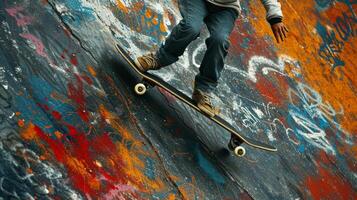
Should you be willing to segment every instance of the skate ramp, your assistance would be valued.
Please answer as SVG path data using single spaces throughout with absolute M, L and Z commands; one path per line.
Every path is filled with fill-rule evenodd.
M 281 1 L 285 16 L 284 21 L 290 29 L 289 38 L 282 44 L 276 44 L 264 15 L 264 9 L 259 0 L 242 1 L 242 13 L 230 38 L 231 46 L 224 71 L 215 97 L 215 102 L 223 108 L 222 116 L 246 136 L 274 145 L 278 148 L 278 153 L 270 153 L 247 147 L 247 155 L 243 158 L 237 158 L 225 149 L 229 138 L 228 133 L 159 88 L 153 88 L 144 96 L 137 97 L 132 89 L 138 78 L 122 63 L 114 45 L 119 43 L 134 57 L 156 49 L 180 18 L 177 1 L 127 0 L 105 1 L 84 0 L 12 1 L 0 1 L 0 128 L 0 199 L 248 199 L 357 199 L 356 98 L 356 2 L 347 0 L 331 1 Z M 189 96 L 192 91 L 192 83 L 205 49 L 204 41 L 209 35 L 204 27 L 201 36 L 191 44 L 177 63 L 155 73 Z

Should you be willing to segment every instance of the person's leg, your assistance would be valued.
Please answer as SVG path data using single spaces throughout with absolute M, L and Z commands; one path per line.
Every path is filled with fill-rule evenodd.
M 210 33 L 210 37 L 206 41 L 207 50 L 205 54 L 200 67 L 199 72 L 195 79 L 195 89 L 197 89 L 206 92 L 212 92 L 216 87 L 221 74 L 221 72 L 224 66 L 224 61 L 227 54 L 230 43 L 228 39 L 233 29 L 235 22 L 237 18 L 238 14 L 234 9 L 228 8 L 218 8 L 212 5 L 208 5 L 209 15 L 205 18 L 205 22 L 207 26 Z
M 199 36 L 204 20 L 208 13 L 207 10 L 205 0 L 179 0 L 179 6 L 181 14 L 183 18 L 173 29 L 171 33 L 166 40 L 161 46 L 157 52 L 156 56 L 161 67 L 169 65 L 177 61 L 179 57 L 183 54 L 188 45 Z

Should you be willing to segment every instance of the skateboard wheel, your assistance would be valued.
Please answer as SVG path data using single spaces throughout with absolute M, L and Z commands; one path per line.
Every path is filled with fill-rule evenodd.
M 241 157 L 245 156 L 246 152 L 245 148 L 240 146 L 239 146 L 235 148 L 234 151 L 235 155 L 239 156 L 237 157 Z
M 136 94 L 140 95 L 144 95 L 147 89 L 145 85 L 143 83 L 139 83 L 137 84 L 136 84 L 134 89 Z

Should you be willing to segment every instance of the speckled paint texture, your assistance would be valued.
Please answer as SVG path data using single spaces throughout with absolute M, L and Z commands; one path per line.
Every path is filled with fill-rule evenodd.
M 244 135 L 277 146 L 278 153 L 270 153 L 247 147 L 247 157 L 237 158 L 225 149 L 230 134 L 161 89 L 153 88 L 145 96 L 137 97 L 132 90 L 137 80 L 121 60 L 114 47 L 117 42 L 134 57 L 156 49 L 181 18 L 176 0 L 101 0 L 2 0 L 0 6 L 0 199 L 161 199 L 165 200 L 186 199 L 192 200 L 205 199 L 312 199 L 357 200 L 357 102 L 356 97 L 357 57 L 357 2 L 353 0 L 281 0 L 285 23 L 290 30 L 288 38 L 282 45 L 275 42 L 269 25 L 265 20 L 265 10 L 259 0 L 241 0 L 243 11 L 230 37 L 231 46 L 224 71 L 215 95 L 215 102 L 222 107 L 222 116 Z M 188 95 L 192 92 L 192 83 L 206 47 L 203 41 L 209 36 L 205 26 L 199 38 L 193 42 L 178 62 L 155 73 Z

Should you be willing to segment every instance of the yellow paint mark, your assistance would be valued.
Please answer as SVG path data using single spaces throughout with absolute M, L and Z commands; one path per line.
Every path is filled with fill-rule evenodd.
M 150 19 L 151 17 L 152 19 L 152 11 L 148 8 L 145 13 L 145 17 Z
M 41 142 L 37 135 L 35 130 L 35 126 L 34 124 L 30 122 L 29 124 L 25 125 L 24 126 L 21 130 L 20 135 L 24 140 L 30 141 L 34 141 L 39 147 L 39 148 L 44 150 L 43 153 L 43 155 L 40 155 L 40 159 L 42 160 L 46 160 L 46 159 L 51 157 L 50 153 L 47 151 L 45 150 L 47 149 Z
M 148 152 L 143 149 L 143 144 L 139 141 L 125 128 L 120 124 L 122 124 L 119 118 L 113 113 L 107 110 L 104 105 L 99 105 L 99 112 L 105 121 L 110 121 L 110 125 L 121 135 L 122 139 L 121 141 L 116 143 L 118 151 L 115 156 L 111 157 L 112 158 L 105 161 L 112 166 L 114 166 L 118 163 L 124 162 L 124 166 L 121 166 L 129 180 L 129 184 L 136 188 L 142 192 L 149 193 L 164 191 L 165 187 L 165 182 L 158 177 L 154 179 L 148 178 L 145 174 L 145 162 L 141 160 L 141 156 L 150 156 Z M 131 144 L 129 149 L 127 143 Z
M 129 10 L 128 9 L 122 1 L 123 0 L 116 0 L 117 4 L 117 7 L 121 10 L 126 13 L 129 13 Z
M 96 160 L 94 163 L 99 167 L 102 168 L 102 166 L 101 162 Z
M 118 155 L 121 155 L 121 161 L 122 159 L 125 163 L 124 168 L 125 173 L 130 177 L 133 182 L 131 184 L 142 191 L 143 192 L 151 193 L 163 191 L 165 189 L 165 185 L 163 181 L 158 178 L 153 179 L 155 180 L 150 179 L 144 174 L 145 168 L 145 163 L 139 158 L 140 152 L 141 150 L 134 148 L 136 149 L 128 149 L 126 145 L 124 143 L 121 143 L 117 144 L 119 150 Z
M 59 131 L 55 131 L 54 133 L 55 135 L 58 139 L 62 138 L 63 134 Z
M 161 22 L 160 25 L 160 31 L 163 32 L 167 32 L 168 30 L 168 29 L 164 22 Z
M 93 67 L 91 65 L 87 65 L 87 69 L 92 76 L 95 77 L 97 76 L 97 74 Z
M 33 140 L 37 139 L 37 136 L 35 131 L 34 130 L 35 126 L 31 123 L 28 123 L 30 124 L 28 125 L 23 129 L 21 133 L 21 137 L 26 140 Z
M 152 20 L 152 22 L 154 25 L 158 25 L 158 16 L 156 15 Z
M 175 194 L 170 194 L 167 199 L 168 200 L 175 200 L 176 198 Z
M 141 146 L 135 139 L 128 130 L 121 125 L 122 124 L 119 118 L 113 113 L 112 113 L 106 109 L 104 105 L 100 105 L 99 108 L 99 112 L 106 122 L 110 122 L 109 124 L 120 133 L 123 138 L 127 140 L 132 141 L 140 146 Z

